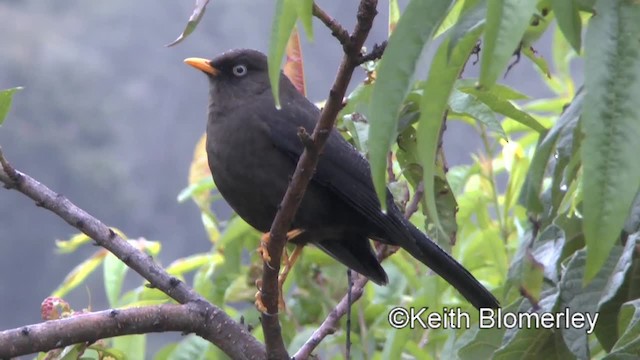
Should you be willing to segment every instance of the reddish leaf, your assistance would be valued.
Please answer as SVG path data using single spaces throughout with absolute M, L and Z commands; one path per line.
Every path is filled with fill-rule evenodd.
M 286 51 L 286 61 L 284 67 L 284 73 L 299 91 L 304 95 L 306 95 L 302 52 L 300 42 L 299 34 L 296 27 L 294 27 L 287 44 Z

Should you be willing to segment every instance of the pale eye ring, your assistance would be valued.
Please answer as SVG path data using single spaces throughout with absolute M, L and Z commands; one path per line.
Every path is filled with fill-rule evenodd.
M 232 69 L 233 74 L 238 77 L 241 77 L 247 74 L 248 71 L 246 66 L 243 64 L 238 64 L 240 65 L 235 65 Z

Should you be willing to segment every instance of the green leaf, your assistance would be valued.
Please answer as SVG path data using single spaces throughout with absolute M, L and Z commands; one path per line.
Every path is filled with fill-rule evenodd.
M 313 40 L 313 23 L 312 25 L 313 15 L 312 11 L 313 5 L 313 0 L 298 0 L 295 2 L 296 6 L 297 15 L 301 22 L 305 31 L 308 40 L 311 41 Z
M 286 46 L 297 19 L 297 9 L 296 0 L 277 0 L 276 3 L 275 13 L 273 17 L 268 56 L 268 70 L 270 83 L 276 107 L 280 109 L 279 92 L 279 86 L 282 60 L 285 52 Z
M 127 355 L 127 360 L 144 360 L 146 351 L 146 335 L 127 335 L 113 338 L 113 347 L 121 351 Z
M 434 38 L 438 37 L 447 31 L 451 28 L 458 22 L 463 11 L 466 6 L 466 1 L 455 1 L 453 5 L 448 12 L 435 33 Z
M 494 360 L 510 360 L 515 359 L 526 360 L 549 359 L 573 359 L 572 355 L 562 341 L 561 332 L 542 328 L 524 327 L 513 330 L 514 334 L 511 341 L 501 347 L 497 350 L 492 358 Z
M 472 95 L 487 105 L 494 111 L 510 118 L 536 131 L 541 133 L 548 130 L 534 118 L 526 112 L 518 109 L 508 100 L 498 97 L 492 90 L 494 89 L 486 89 L 470 88 L 468 87 L 460 90 Z
M 585 137 L 582 146 L 584 197 L 583 203 L 584 229 L 588 251 L 585 281 L 590 281 L 596 274 L 619 237 L 634 198 L 640 187 L 640 166 L 632 166 L 637 162 L 640 151 L 640 109 L 638 102 L 640 95 L 640 48 L 637 43 L 640 36 L 640 3 L 623 0 L 598 0 L 595 5 L 597 15 L 590 19 L 585 42 L 585 81 L 586 95 L 582 120 Z
M 539 0 L 536 7 L 536 11 L 533 15 L 525 32 L 525 33 L 522 37 L 520 48 L 530 48 L 544 33 L 554 18 L 554 14 L 549 7 L 552 0 Z
M 449 100 L 449 105 L 452 111 L 469 116 L 486 126 L 492 132 L 498 135 L 502 138 L 506 140 L 507 136 L 499 121 L 496 117 L 494 112 L 486 105 L 473 96 L 454 89 Z
M 72 253 L 80 247 L 92 241 L 90 237 L 83 233 L 73 235 L 69 240 L 56 240 L 57 253 L 63 254 Z
M 196 0 L 195 8 L 192 14 L 189 19 L 187 24 L 185 28 L 178 38 L 165 46 L 169 47 L 173 46 L 181 42 L 194 31 L 204 14 L 209 0 Z
M 572 122 L 577 122 L 582 112 L 582 108 L 585 95 L 584 91 L 580 91 L 575 97 L 569 106 L 550 130 L 542 139 L 537 147 L 519 197 L 519 203 L 526 207 L 530 211 L 536 213 L 542 212 L 543 206 L 540 200 L 542 184 L 549 160 L 556 145 L 556 142 L 563 129 L 568 126 Z
M 106 250 L 96 252 L 92 257 L 91 257 L 78 265 L 68 274 L 59 286 L 51 295 L 62 298 L 68 293 L 82 283 L 90 274 L 94 272 L 97 267 L 101 264 L 106 254 Z
M 534 63 L 539 71 L 547 78 L 551 78 L 551 73 L 547 62 L 544 57 L 538 56 L 536 52 L 530 47 L 523 47 L 520 52 L 523 54 Z
M 616 359 L 621 358 L 626 355 L 627 358 L 632 358 L 640 352 L 640 298 L 623 304 L 618 321 L 619 331 L 622 335 L 616 343 L 610 355 L 604 358 L 606 359 Z
M 620 309 L 624 303 L 635 297 L 629 286 L 631 282 L 635 282 L 632 269 L 634 253 L 640 239 L 640 234 L 636 233 L 628 237 L 627 242 L 609 281 L 606 286 L 599 302 L 598 311 L 600 315 L 595 332 L 600 343 L 607 351 L 611 351 L 622 334 L 618 332 L 617 320 L 620 314 Z
M 381 359 L 398 359 L 402 358 L 402 354 L 410 337 L 411 332 L 412 330 L 408 327 L 399 329 L 391 328 L 385 332 L 385 342 L 383 346 L 383 351 L 381 355 Z
M 350 114 L 343 117 L 343 123 L 351 135 L 354 141 L 354 145 L 361 153 L 366 154 L 368 151 L 368 147 L 369 125 L 363 117 L 357 113 L 353 113 L 355 114 Z
M 156 360 L 168 360 L 170 355 L 171 355 L 177 346 L 179 344 L 175 343 L 169 343 L 161 348 L 161 349 L 157 351 L 153 359 Z
M 594 7 L 596 0 L 576 0 L 577 5 L 580 10 L 589 12 L 594 13 L 595 11 Z
M 504 84 L 496 83 L 488 92 L 494 95 L 498 98 L 504 100 L 522 100 L 529 99 L 528 96 Z M 468 78 L 458 80 L 456 84 L 456 88 L 460 91 L 470 94 L 477 93 L 477 89 L 475 87 L 475 82 L 476 84 L 478 79 Z M 546 98 L 545 101 L 549 101 Z
M 458 75 L 466 62 L 480 35 L 481 29 L 479 28 L 464 37 L 447 57 L 449 37 L 440 45 L 433 59 L 427 79 L 422 87 L 423 93 L 420 103 L 420 116 L 417 129 L 418 156 L 423 168 L 423 180 L 427 211 L 431 221 L 441 233 L 445 233 L 438 217 L 434 189 L 434 175 L 436 171 L 435 161 L 436 157 L 438 140 L 444 115 L 448 107 L 448 101 Z
M 215 295 L 215 290 L 216 284 L 212 281 L 212 277 L 216 269 L 216 267 L 220 262 L 211 261 L 200 268 L 195 274 L 193 280 L 193 286 L 194 290 L 209 300 L 213 300 L 213 296 Z
M 110 307 L 117 307 L 119 304 L 118 300 L 119 300 L 123 282 L 128 269 L 127 265 L 112 254 L 110 252 L 106 257 L 103 264 L 103 273 L 105 290 Z
M 532 16 L 536 9 L 537 0 L 494 0 L 488 2 L 486 19 L 485 32 L 481 57 L 480 82 L 480 86 L 484 88 L 491 88 L 495 83 L 503 70 L 518 47 L 520 42 L 528 27 Z
M 493 359 L 507 360 L 514 359 L 524 359 L 528 360 L 543 359 L 567 359 L 572 358 L 572 354 L 564 343 L 561 331 L 554 331 L 547 329 L 523 326 L 507 330 L 503 340 L 502 345 L 494 354 Z M 558 292 L 557 288 L 549 288 L 542 293 L 542 298 L 539 303 L 540 309 L 536 312 L 540 313 L 545 312 L 549 313 L 553 311 L 556 306 L 558 299 Z M 533 311 L 529 302 L 525 299 L 521 299 L 518 306 L 510 306 L 505 312 L 529 313 Z
M 190 334 L 183 338 L 173 350 L 166 358 L 168 360 L 202 360 L 206 359 L 207 350 L 210 348 L 211 344 L 206 340 L 194 334 Z
M 640 230 L 640 192 L 638 192 L 635 198 L 630 212 L 628 217 L 625 222 L 624 231 L 630 234 L 636 232 Z
M 556 17 L 558 24 L 558 26 L 568 41 L 576 52 L 576 53 L 580 53 L 581 45 L 581 37 L 582 25 L 577 4 L 575 0 L 565 0 L 563 1 L 551 1 L 551 7 Z
M 16 87 L 11 89 L 1 90 L 0 93 L 0 126 L 2 125 L 11 107 L 13 95 L 16 92 L 23 89 L 22 87 Z
M 362 83 L 357 86 L 347 97 L 346 105 L 339 111 L 338 119 L 355 112 L 367 114 L 368 106 L 371 96 L 372 91 L 374 87 L 372 83 Z
M 470 330 L 465 332 L 456 345 L 458 357 L 462 360 L 490 359 L 496 349 L 500 347 L 505 330 L 504 328 L 492 327 L 493 328 L 481 329 L 475 327 Z M 466 336 L 471 336 L 467 338 Z
M 388 45 L 378 67 L 378 76 L 372 91 L 369 115 L 370 128 L 369 129 L 370 159 L 372 176 L 375 188 L 383 208 L 386 208 L 386 173 L 388 152 L 397 134 L 397 127 L 398 115 L 404 99 L 407 93 L 420 56 L 424 47 L 428 43 L 450 7 L 451 1 L 412 0 L 407 6 L 405 10 L 389 40 Z
M 560 300 L 559 309 L 580 309 L 579 311 L 585 315 L 590 314 L 591 318 L 598 315 L 598 307 L 599 303 L 606 291 L 608 285 L 616 275 L 616 266 L 623 252 L 622 246 L 615 246 L 609 254 L 608 252 L 605 262 L 598 272 L 596 277 L 584 288 L 582 278 L 583 280 L 585 269 L 585 262 L 588 261 L 588 252 L 586 255 L 584 249 L 578 250 L 570 259 L 567 264 L 559 286 L 560 290 Z M 589 326 L 586 322 L 584 327 L 580 328 L 572 326 L 562 331 L 562 336 L 567 346 L 577 358 L 589 358 L 589 351 L 587 333 L 591 334 L 589 331 Z
M 106 347 L 101 345 L 99 341 L 90 345 L 88 348 L 97 352 L 100 352 L 103 358 L 96 357 L 96 359 L 105 359 L 112 360 L 107 356 L 111 356 L 113 360 L 122 360 L 126 359 L 126 354 L 121 351 L 121 350 L 110 347 Z M 85 354 L 86 356 L 86 351 Z M 84 358 L 79 358 L 82 359 Z
M 301 330 L 297 331 L 293 339 L 289 344 L 288 349 L 289 354 L 293 354 L 301 348 L 306 342 L 312 336 L 316 329 L 315 327 L 305 327 Z
M 215 184 L 212 177 L 207 177 L 194 184 L 190 185 L 181 191 L 177 197 L 177 201 L 181 203 L 189 199 L 201 194 L 211 191 L 215 188 Z M 213 196 L 212 201 L 214 201 L 220 197 Z
M 79 359 L 86 350 L 87 346 L 83 343 L 84 344 L 75 344 L 67 346 L 54 358 L 57 360 L 74 360 Z
M 458 42 L 468 34 L 474 32 L 478 29 L 484 26 L 487 6 L 486 0 L 480 1 L 465 1 L 465 7 L 469 8 L 464 12 L 460 18 L 456 23 L 451 30 L 450 40 L 447 55 L 450 56 L 453 49 L 457 46 Z M 471 6 L 467 4 L 472 3 Z
M 223 256 L 220 254 L 201 253 L 199 254 L 194 254 L 187 257 L 181 258 L 176 260 L 169 265 L 166 269 L 167 272 L 172 275 L 183 275 L 190 272 L 194 271 L 199 268 L 210 262 L 219 263 L 223 261 Z

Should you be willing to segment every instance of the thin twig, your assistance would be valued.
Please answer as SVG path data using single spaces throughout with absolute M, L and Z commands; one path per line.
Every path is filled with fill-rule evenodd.
M 355 302 L 361 298 L 364 292 L 364 288 L 369 280 L 364 276 L 354 273 L 355 277 L 351 291 L 344 295 L 343 297 L 325 319 L 321 325 L 315 330 L 311 336 L 294 355 L 293 358 L 297 360 L 304 360 L 308 358 L 316 347 L 318 346 L 325 337 L 334 333 L 338 327 L 338 323 L 342 317 L 346 314 L 350 306 Z M 377 252 L 377 259 L 381 262 L 394 253 L 398 248 L 382 244 Z
M 353 72 L 358 65 L 357 61 L 360 56 L 360 51 L 372 26 L 373 19 L 377 14 L 377 0 L 362 0 L 359 6 L 356 25 L 352 34 L 346 43 L 342 31 L 337 31 L 337 36 L 343 45 L 344 55 L 326 103 L 311 137 L 316 150 L 310 152 L 307 146 L 299 159 L 296 169 L 275 217 L 270 230 L 270 240 L 267 245 L 267 250 L 271 258 L 271 263 L 264 262 L 262 279 L 261 298 L 266 310 L 261 317 L 261 321 L 268 357 L 274 359 L 289 359 L 282 336 L 278 315 L 278 278 L 283 251 L 286 241 L 286 234 L 292 222 L 313 174 L 323 147 L 334 126 L 335 120 L 342 107 L 342 102 L 351 79 Z M 314 13 L 318 17 L 328 18 L 318 11 L 320 7 L 314 6 Z M 329 26 L 333 24 L 335 30 L 335 21 L 328 22 L 322 21 Z
M 16 185 L 20 180 L 20 176 L 18 172 L 13 167 L 4 156 L 2 149 L 0 146 L 0 164 L 2 169 L 6 174 L 11 181 L 11 184 L 5 182 L 5 187 L 8 189 Z
M 0 173 L 0 182 L 22 193 L 33 200 L 40 206 L 51 211 L 71 225 L 91 238 L 99 245 L 108 250 L 148 281 L 155 288 L 159 289 L 181 304 L 193 303 L 205 320 L 204 327 L 207 331 L 198 334 L 219 347 L 230 356 L 245 354 L 247 358 L 255 357 L 259 358 L 265 356 L 265 348 L 245 329 L 230 318 L 224 311 L 210 303 L 177 278 L 170 275 L 150 257 L 119 236 L 102 222 L 74 204 L 64 196 L 55 192 L 29 176 L 13 168 L 0 152 L 0 163 L 4 171 Z M 59 340 L 64 341 L 64 333 L 59 333 Z M 32 337 L 30 341 L 40 341 L 36 337 Z M 123 335 L 127 328 L 121 328 Z
M 385 50 L 388 42 L 386 40 L 379 44 L 374 44 L 373 48 L 368 54 L 362 55 L 360 59 L 359 60 L 360 64 L 364 63 L 368 61 L 371 61 L 379 59 L 383 56 Z
M 351 269 L 347 269 L 348 288 L 347 291 L 347 300 L 348 304 L 346 318 L 347 316 L 346 327 L 346 336 L 345 359 L 350 360 L 351 342 L 351 310 L 353 302 L 351 296 L 351 291 L 353 284 L 352 277 L 352 273 Z
M 350 39 L 348 31 L 339 23 L 330 16 L 316 4 L 314 2 L 312 10 L 313 15 L 324 23 L 326 27 L 332 31 L 332 35 L 338 40 L 343 47 L 348 46 Z
M 422 200 L 424 193 L 424 188 L 423 181 L 420 181 L 411 200 L 407 205 L 405 210 L 404 217 L 408 219 L 418 210 L 419 205 Z
M 388 153 L 387 160 L 387 174 L 388 180 L 391 184 L 392 183 L 396 181 L 396 177 L 393 168 L 393 154 L 390 150 Z

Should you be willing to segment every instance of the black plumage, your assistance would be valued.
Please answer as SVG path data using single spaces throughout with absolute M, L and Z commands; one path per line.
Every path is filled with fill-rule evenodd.
M 268 232 L 282 198 L 304 147 L 298 135 L 298 128 L 303 127 L 311 134 L 321 111 L 303 96 L 283 74 L 280 80 L 281 109 L 275 108 L 267 71 L 267 60 L 264 54 L 254 50 L 239 49 L 227 52 L 211 60 L 191 58 L 184 61 L 205 72 L 210 80 L 210 97 L 206 147 L 211 171 L 218 190 L 238 215 L 259 231 Z M 388 192 L 388 212 L 383 214 L 372 183 L 368 162 L 336 131 L 331 131 L 315 172 L 290 229 L 302 230 L 301 234 L 290 241 L 300 244 L 313 243 L 345 265 L 369 278 L 377 284 L 386 284 L 389 279 L 374 254 L 369 239 L 374 239 L 387 244 L 400 246 L 432 269 L 450 283 L 476 307 L 498 307 L 498 301 L 461 265 L 403 217 Z

